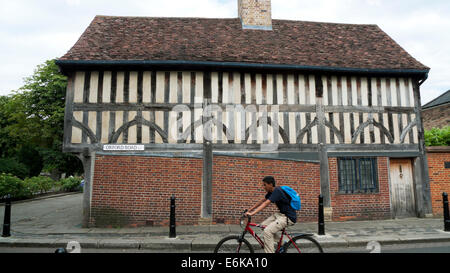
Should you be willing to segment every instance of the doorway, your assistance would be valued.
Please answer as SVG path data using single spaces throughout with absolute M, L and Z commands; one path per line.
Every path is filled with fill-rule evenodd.
M 390 158 L 390 188 L 391 208 L 392 214 L 394 218 L 399 218 L 416 217 L 415 201 L 414 188 L 413 178 L 412 159 L 396 159 Z

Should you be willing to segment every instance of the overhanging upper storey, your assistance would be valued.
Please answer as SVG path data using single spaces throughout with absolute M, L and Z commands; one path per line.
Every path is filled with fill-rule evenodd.
M 317 151 L 320 143 L 336 149 L 379 149 L 418 150 L 420 122 L 418 85 L 427 78 L 429 69 L 412 57 L 376 25 L 354 25 L 282 20 L 271 20 L 271 30 L 243 29 L 241 19 L 163 18 L 96 16 L 79 40 L 57 63 L 69 77 L 64 146 L 67 151 L 80 151 L 86 148 L 101 149 L 106 144 L 142 144 L 147 149 L 201 149 L 204 141 L 211 141 L 217 148 L 243 150 L 255 149 L 304 150 Z

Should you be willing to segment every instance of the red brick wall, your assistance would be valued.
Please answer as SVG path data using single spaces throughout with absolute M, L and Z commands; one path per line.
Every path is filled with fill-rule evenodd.
M 97 226 L 142 226 L 147 224 L 160 225 L 168 225 L 170 206 L 170 195 L 175 194 L 177 198 L 177 225 L 197 225 L 201 214 L 201 204 L 202 158 L 176 158 L 133 156 L 114 156 L 96 155 L 91 206 L 91 224 Z M 318 163 L 222 156 L 215 155 L 213 165 L 213 223 L 237 223 L 241 212 L 263 198 L 265 193 L 262 187 L 262 177 L 269 175 L 274 176 L 278 185 L 288 185 L 298 191 L 302 199 L 302 210 L 298 212 L 298 220 L 304 222 L 317 222 L 318 197 L 320 190 L 320 167 Z M 386 157 L 379 157 L 377 161 L 380 193 L 376 194 L 338 194 L 337 158 L 329 158 L 331 199 L 334 221 L 343 221 L 353 219 L 390 219 L 390 205 L 388 181 L 388 161 Z M 278 211 L 274 204 L 254 218 L 255 222 L 261 222 L 272 212 Z
M 266 176 L 274 176 L 277 185 L 286 185 L 291 187 L 297 191 L 301 197 L 302 209 L 297 213 L 298 217 L 297 221 L 317 221 L 318 199 L 320 192 L 320 167 L 318 163 L 312 163 L 281 160 L 261 159 L 219 156 L 214 156 L 213 163 L 213 218 L 214 222 L 236 223 L 244 209 L 250 208 L 264 197 L 266 193 L 263 188 L 262 179 Z M 253 218 L 254 222 L 261 222 L 272 213 L 278 210 L 275 204 L 272 204 Z
M 91 207 L 91 224 L 98 226 L 141 226 L 146 225 L 148 221 L 153 221 L 153 225 L 168 225 L 170 212 L 170 198 L 172 194 L 176 194 L 176 208 L 178 224 L 196 224 L 200 214 L 201 204 L 201 194 L 202 160 L 194 158 L 175 158 L 132 156 L 107 156 L 97 155 L 95 161 L 95 167 L 93 183 Z
M 337 158 L 329 158 L 330 191 L 331 201 L 333 210 L 332 221 L 360 220 L 379 219 L 388 219 L 391 217 L 390 208 L 389 183 L 388 158 L 384 157 L 378 157 L 377 161 L 378 173 L 379 193 L 375 194 L 339 194 L 338 177 L 338 171 Z
M 114 156 L 96 155 L 91 206 L 91 224 L 97 226 L 144 226 L 150 221 L 155 225 L 168 225 L 170 209 L 170 195 L 175 194 L 177 198 L 176 206 L 177 224 L 182 225 L 188 225 L 197 224 L 201 214 L 201 201 L 202 159 L 192 158 L 175 158 L 132 156 Z M 302 199 L 302 210 L 298 213 L 299 221 L 317 221 L 317 197 L 320 191 L 320 183 L 319 164 L 291 161 L 220 156 L 214 156 L 213 173 L 213 222 L 237 223 L 241 212 L 263 198 L 265 193 L 262 187 L 262 178 L 267 175 L 275 176 L 278 185 L 289 185 L 299 192 Z M 272 205 L 265 212 L 253 219 L 260 222 L 272 212 L 277 211 L 276 205 Z
M 443 215 L 442 193 L 446 192 L 450 195 L 450 169 L 445 169 L 444 162 L 450 162 L 450 151 L 448 152 L 427 153 L 428 163 L 429 169 L 430 185 L 432 202 L 433 212 L 434 215 Z

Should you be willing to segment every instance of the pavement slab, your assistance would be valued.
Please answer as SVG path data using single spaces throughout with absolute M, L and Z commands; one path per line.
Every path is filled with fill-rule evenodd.
M 98 241 L 98 248 L 117 248 L 121 249 L 132 248 L 136 249 L 140 248 L 141 243 L 142 245 L 143 240 L 135 239 L 119 239 L 116 238 L 112 239 L 102 239 Z
M 0 246 L 4 246 L 25 247 L 56 247 L 58 246 L 57 239 L 45 238 L 4 238 L 0 237 Z
M 142 240 L 140 246 L 141 249 L 150 249 L 157 250 L 161 249 L 170 250 L 191 250 L 191 247 L 193 239 L 183 238 L 151 238 L 147 237 Z
M 214 235 L 210 235 L 208 236 L 198 237 L 198 236 L 192 240 L 191 250 L 194 251 L 208 251 L 213 252 L 216 246 L 221 239 L 225 237 L 226 236 Z
M 66 248 L 68 246 L 69 242 L 73 242 L 74 241 L 79 243 L 82 249 L 83 248 L 98 248 L 99 246 L 99 239 L 87 238 L 72 237 L 68 238 L 60 238 L 56 240 L 56 245 L 57 243 L 58 247 Z
M 396 236 L 391 236 L 381 235 L 379 236 L 372 236 L 362 237 L 358 236 L 356 237 L 346 237 L 344 240 L 348 242 L 348 247 L 353 247 L 368 246 L 369 243 L 374 242 L 381 244 L 379 245 L 388 244 L 394 244 L 399 243 L 399 238 Z

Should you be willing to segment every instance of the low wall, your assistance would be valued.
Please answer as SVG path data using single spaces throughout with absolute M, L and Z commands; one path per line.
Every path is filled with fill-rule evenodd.
M 450 195 L 450 147 L 426 147 L 427 154 L 429 171 L 431 196 L 432 202 L 433 214 L 437 216 L 443 216 L 443 208 L 442 193 L 446 192 Z M 448 168 L 446 168 L 446 161 L 447 165 Z
M 178 225 L 194 225 L 199 223 L 201 212 L 202 184 L 202 170 L 203 166 L 201 158 L 188 158 L 140 156 L 136 155 L 96 155 L 92 191 L 90 225 L 95 226 L 143 226 L 148 225 L 167 226 L 169 222 L 170 206 L 170 198 L 172 194 L 176 195 L 176 217 Z M 213 190 L 212 194 L 213 206 L 213 223 L 238 223 L 240 214 L 245 209 L 250 207 L 265 196 L 262 184 L 263 177 L 269 175 L 274 176 L 278 184 L 291 186 L 301 194 L 303 209 L 298 213 L 299 221 L 317 221 L 317 198 L 320 192 L 320 181 L 319 164 L 292 160 L 266 159 L 214 155 L 213 160 Z M 261 213 L 254 220 L 261 221 L 271 213 L 277 210 L 274 204 Z

